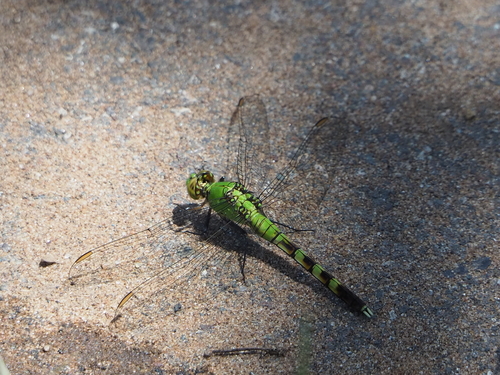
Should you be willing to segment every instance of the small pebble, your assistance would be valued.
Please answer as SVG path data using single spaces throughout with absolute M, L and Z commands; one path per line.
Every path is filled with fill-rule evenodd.
M 477 110 L 473 107 L 468 106 L 463 109 L 463 114 L 466 120 L 471 120 L 475 118 L 477 114 L 476 111 Z

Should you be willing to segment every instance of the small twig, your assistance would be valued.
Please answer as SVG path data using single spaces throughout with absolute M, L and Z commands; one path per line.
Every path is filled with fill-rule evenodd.
M 206 358 L 213 356 L 221 356 L 242 355 L 251 355 L 255 354 L 266 355 L 280 356 L 280 357 L 285 355 L 286 350 L 269 348 L 233 348 L 235 349 L 219 350 L 214 350 L 203 355 Z

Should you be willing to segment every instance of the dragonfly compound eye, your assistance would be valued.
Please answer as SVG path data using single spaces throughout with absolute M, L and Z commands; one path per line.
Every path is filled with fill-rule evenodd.
M 189 196 L 193 199 L 200 199 L 201 197 L 201 191 L 198 185 L 198 179 L 197 175 L 193 173 L 190 176 L 186 181 L 186 184 Z

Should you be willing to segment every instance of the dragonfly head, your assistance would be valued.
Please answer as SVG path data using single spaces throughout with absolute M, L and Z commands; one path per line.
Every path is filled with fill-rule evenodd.
M 189 196 L 194 199 L 206 198 L 207 192 L 207 188 L 215 181 L 212 173 L 205 170 L 203 170 L 197 173 L 192 173 L 186 181 L 187 188 Z

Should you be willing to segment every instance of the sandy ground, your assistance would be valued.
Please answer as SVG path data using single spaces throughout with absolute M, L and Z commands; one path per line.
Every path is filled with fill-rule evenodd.
M 384 1 L 296 2 L 292 1 L 216 3 L 209 2 L 0 1 L 0 354 L 12 374 L 195 374 L 329 373 L 334 374 L 500 374 L 499 167 L 500 119 L 500 8 L 497 1 Z M 343 151 L 334 153 L 337 172 L 323 204 L 312 254 L 370 305 L 376 316 L 371 320 L 354 313 L 276 250 L 260 242 L 259 256 L 248 256 L 244 276 L 228 272 L 203 274 L 196 288 L 173 288 L 162 298 L 166 308 L 145 312 L 138 308 L 127 318 L 110 325 L 116 305 L 131 286 L 125 274 L 117 281 L 71 286 L 67 271 L 79 255 L 94 247 L 172 217 L 173 203 L 190 201 L 184 188 L 187 175 L 202 167 L 224 173 L 225 134 L 239 97 L 257 93 L 265 101 L 271 125 L 283 134 L 299 133 L 322 117 L 340 115 L 348 133 Z M 204 357 L 207 352 L 248 347 L 279 350 L 270 352 Z M 285 135 L 275 146 L 287 148 L 297 138 Z M 182 299 L 182 308 L 172 312 L 172 303 Z M 56 263 L 42 268 L 40 260 Z

